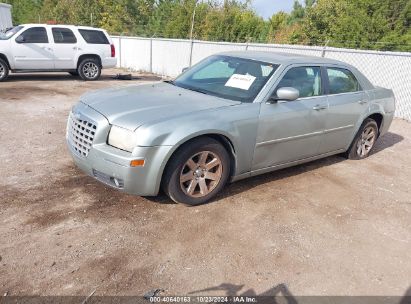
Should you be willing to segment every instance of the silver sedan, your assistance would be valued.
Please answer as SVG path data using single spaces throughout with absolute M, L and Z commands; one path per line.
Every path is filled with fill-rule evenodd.
M 362 159 L 368 156 L 378 138 L 387 132 L 394 116 L 395 100 L 391 90 L 373 86 L 366 77 L 355 68 L 342 62 L 322 58 L 263 52 L 228 52 L 209 57 L 184 72 L 173 81 L 115 89 L 108 89 L 84 95 L 70 113 L 67 128 L 67 143 L 75 163 L 86 173 L 107 185 L 128 193 L 145 196 L 156 196 L 161 188 L 173 201 L 193 205 L 205 203 L 214 197 L 228 181 L 234 181 L 340 153 L 351 159 Z

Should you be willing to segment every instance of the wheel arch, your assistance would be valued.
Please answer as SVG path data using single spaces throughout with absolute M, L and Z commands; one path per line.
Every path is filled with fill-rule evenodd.
M 383 124 L 384 116 L 380 113 L 378 111 L 367 116 L 364 120 L 369 119 L 369 118 L 374 120 L 375 121 L 376 121 L 378 128 L 378 133 L 380 133 L 381 128 Z
M 9 61 L 6 55 L 2 53 L 0 53 L 0 59 L 4 60 L 6 63 L 9 69 L 11 70 L 10 62 Z
M 159 182 L 158 189 L 160 188 L 163 182 L 164 176 L 171 158 L 173 157 L 183 145 L 200 138 L 207 137 L 211 138 L 217 141 L 225 148 L 229 155 L 230 159 L 230 168 L 229 179 L 231 179 L 235 172 L 237 166 L 236 163 L 236 152 L 235 147 L 232 140 L 226 135 L 219 133 L 213 132 L 208 133 L 196 134 L 182 140 L 177 144 L 173 148 L 164 160 L 163 165 L 161 169 Z
M 96 54 L 83 54 L 79 56 L 77 62 L 77 68 L 79 68 L 80 63 L 85 59 L 89 58 L 93 58 L 98 60 L 100 68 L 102 68 L 102 60 L 100 56 Z

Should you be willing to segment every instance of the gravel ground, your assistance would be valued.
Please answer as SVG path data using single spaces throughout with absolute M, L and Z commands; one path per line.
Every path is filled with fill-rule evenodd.
M 207 295 L 260 294 L 268 290 L 286 289 L 294 295 L 403 295 L 411 284 L 411 124 L 401 120 L 395 120 L 388 134 L 380 139 L 374 153 L 365 161 L 349 161 L 336 156 L 231 184 L 213 203 L 191 208 L 171 203 L 166 197 L 145 198 L 126 195 L 108 188 L 86 176 L 74 167 L 65 145 L 65 128 L 68 112 L 83 93 L 100 88 L 131 85 L 155 80 L 154 76 L 142 75 L 133 81 L 116 81 L 108 77 L 120 71 L 108 70 L 99 82 L 84 82 L 65 74 L 11 76 L 10 81 L 0 84 L 0 168 L 2 177 L 0 184 L 0 294 L 19 295 L 87 295 L 95 289 L 95 295 L 141 295 L 152 288 L 163 288 L 168 295 L 200 294 Z

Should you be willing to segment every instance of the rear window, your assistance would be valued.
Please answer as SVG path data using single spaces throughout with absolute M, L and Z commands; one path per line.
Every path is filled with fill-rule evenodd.
M 77 42 L 77 40 L 74 34 L 70 29 L 66 28 L 52 28 L 52 32 L 54 41 L 55 43 L 68 44 L 73 44 Z
M 92 44 L 109 44 L 109 42 L 104 32 L 95 30 L 88 30 L 80 29 L 79 31 L 82 36 L 87 43 Z
M 354 92 L 360 91 L 361 87 L 359 83 L 355 77 L 352 72 L 346 69 L 338 68 L 327 68 L 327 72 L 329 80 L 329 94 L 336 94 Z

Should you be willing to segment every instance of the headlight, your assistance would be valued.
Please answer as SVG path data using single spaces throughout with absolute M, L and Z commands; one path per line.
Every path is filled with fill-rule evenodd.
M 137 145 L 137 138 L 136 133 L 114 125 L 112 125 L 108 138 L 108 144 L 119 149 L 127 151 L 132 152 L 133 150 Z

